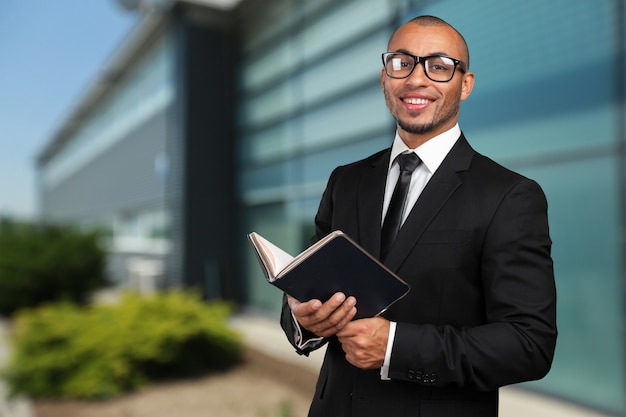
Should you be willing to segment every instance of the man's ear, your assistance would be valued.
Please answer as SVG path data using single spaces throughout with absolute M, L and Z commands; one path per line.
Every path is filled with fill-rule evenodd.
M 467 73 L 463 74 L 462 85 L 461 100 L 463 100 L 467 99 L 470 95 L 473 88 L 475 79 L 474 74 L 475 73 L 469 72 L 465 72 Z
M 386 75 L 385 72 L 384 67 L 381 71 L 381 88 L 384 93 L 384 89 L 385 75 Z

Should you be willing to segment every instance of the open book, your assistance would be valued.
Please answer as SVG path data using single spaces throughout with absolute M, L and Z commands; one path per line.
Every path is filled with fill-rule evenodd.
M 295 257 L 290 255 L 253 231 L 248 236 L 268 282 L 300 301 L 315 299 L 325 302 L 336 292 L 342 292 L 347 296 L 354 296 L 357 301 L 357 312 L 355 319 L 375 316 L 383 312 L 392 304 L 404 296 L 409 290 L 409 286 L 403 281 L 341 231 L 335 231 L 319 241 Z

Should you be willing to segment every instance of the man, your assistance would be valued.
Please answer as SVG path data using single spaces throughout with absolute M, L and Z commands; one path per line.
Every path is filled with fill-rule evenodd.
M 301 355 L 328 344 L 309 417 L 377 416 L 464 417 L 498 415 L 498 387 L 543 377 L 550 369 L 556 341 L 555 292 L 545 194 L 535 182 L 510 171 L 472 150 L 457 124 L 461 102 L 471 95 L 475 75 L 469 71 L 469 53 L 464 39 L 452 26 L 433 16 L 421 16 L 406 23 L 393 34 L 383 57 L 381 84 L 386 103 L 398 126 L 392 148 L 333 171 L 315 219 L 317 240 L 334 230 L 341 229 L 374 255 L 382 257 L 386 266 L 411 285 L 411 292 L 378 317 L 353 320 L 359 301 L 339 293 L 327 300 L 297 300 L 286 296 L 281 322 L 287 336 Z M 410 184 L 400 229 L 388 238 L 385 230 L 396 183 L 408 174 Z M 418 154 L 417 168 L 411 174 L 399 173 L 400 154 Z

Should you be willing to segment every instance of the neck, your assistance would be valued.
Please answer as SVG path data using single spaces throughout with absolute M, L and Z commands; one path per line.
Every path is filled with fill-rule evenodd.
M 422 133 L 411 133 L 398 127 L 398 134 L 407 147 L 411 149 L 415 149 L 432 139 L 456 127 L 456 123 L 452 126 L 444 129 L 440 129 L 421 134 Z
M 402 130 L 403 129 L 398 129 L 398 133 L 403 142 L 406 144 L 408 148 L 413 149 L 417 148 L 431 139 L 439 134 L 430 134 L 426 135 L 416 134 L 412 134 Z

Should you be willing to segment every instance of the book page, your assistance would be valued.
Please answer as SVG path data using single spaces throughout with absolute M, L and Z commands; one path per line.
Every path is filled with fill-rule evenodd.
M 294 258 L 286 252 L 254 232 L 253 238 L 263 255 L 265 260 L 268 264 L 267 266 L 272 276 L 269 280 L 274 280 L 280 273 Z

